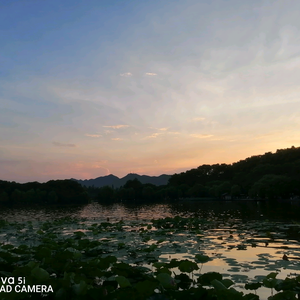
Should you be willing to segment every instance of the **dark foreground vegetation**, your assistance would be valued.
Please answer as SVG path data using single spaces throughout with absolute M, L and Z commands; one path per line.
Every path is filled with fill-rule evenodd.
M 110 203 L 120 201 L 156 201 L 194 198 L 215 199 L 264 199 L 268 200 L 277 199 L 298 199 L 300 195 L 300 147 L 277 150 L 275 154 L 270 152 L 261 155 L 253 156 L 232 164 L 223 164 L 203 165 L 179 174 L 172 175 L 167 185 L 157 186 L 149 183 L 144 185 L 137 179 L 128 180 L 122 187 L 118 188 L 111 186 L 106 186 L 99 188 L 93 187 L 82 187 L 78 182 L 71 180 L 52 180 L 43 184 L 36 182 L 21 184 L 13 182 L 0 181 L 0 203 L 12 203 L 71 204 L 87 203 L 89 199 Z
M 269 289 L 269 300 L 297 300 L 300 290 L 300 276 L 296 274 L 284 279 L 279 279 L 279 271 L 272 272 L 253 281 L 249 278 L 243 279 L 242 291 L 238 291 L 236 281 L 241 283 L 238 275 L 223 274 L 216 272 L 201 272 L 204 265 L 212 260 L 219 260 L 217 256 L 208 257 L 204 248 L 208 248 L 206 236 L 211 236 L 210 229 L 216 228 L 216 223 L 197 218 L 184 218 L 177 217 L 154 220 L 149 223 L 143 224 L 118 222 L 114 223 L 105 222 L 92 224 L 84 224 L 85 220 L 79 220 L 68 218 L 42 223 L 16 223 L 0 222 L 0 234 L 5 234 L 6 242 L 0 244 L 0 278 L 15 278 L 15 284 L 1 283 L 0 299 L 62 299 L 94 300 L 98 299 L 117 300 L 181 300 L 193 299 L 214 300 L 258 300 L 261 287 Z M 240 244 L 236 246 L 238 250 L 244 250 L 248 247 L 254 247 L 256 239 L 240 239 L 233 222 L 230 232 L 226 231 L 219 238 L 232 244 L 232 238 L 239 238 Z M 251 227 L 251 234 L 258 233 L 265 234 L 272 228 L 278 230 L 274 225 L 266 222 Z M 188 248 L 189 257 L 163 259 L 160 255 L 180 253 L 183 246 Z M 287 260 L 278 261 L 280 268 L 298 267 Z M 265 258 L 258 262 L 270 270 L 270 262 Z M 227 259 L 228 264 L 236 267 L 238 263 L 233 259 Z M 187 236 L 192 236 L 195 241 L 194 245 L 187 241 Z M 44 287 L 45 292 L 41 293 L 39 287 Z M 16 282 L 21 277 L 21 283 Z

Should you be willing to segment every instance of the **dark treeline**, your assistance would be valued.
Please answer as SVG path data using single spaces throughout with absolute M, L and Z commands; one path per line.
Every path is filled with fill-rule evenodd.
M 0 181 L 0 203 L 3 204 L 73 204 L 88 203 L 89 197 L 87 193 L 82 186 L 78 183 L 71 180 L 52 180 L 45 183 L 33 182 L 22 184 L 14 182 Z
M 181 198 L 240 199 L 246 198 L 257 199 L 284 199 L 299 198 L 300 194 L 300 148 L 291 147 L 287 149 L 278 150 L 274 153 L 269 152 L 262 155 L 253 156 L 232 164 L 224 164 L 202 165 L 195 169 L 172 175 L 167 185 L 159 186 L 147 183 L 143 184 L 137 179 L 129 180 L 121 187 L 105 186 L 100 188 L 90 187 L 83 187 L 74 180 L 52 180 L 45 183 L 32 182 L 23 184 L 14 182 L 0 181 L 0 203 L 27 203 L 66 204 L 87 203 L 91 199 L 101 202 L 130 201 L 152 201 L 173 200 Z
M 225 164 L 203 165 L 183 173 L 173 175 L 169 181 L 169 185 L 178 188 L 185 186 L 188 187 L 188 195 L 196 197 L 201 197 L 208 196 L 221 198 L 228 197 L 247 197 L 263 199 L 270 199 L 279 198 L 286 199 L 299 196 L 300 192 L 300 148 L 291 147 L 291 148 L 279 150 L 275 153 L 268 152 L 263 155 L 253 156 L 232 164 Z
M 170 198 L 177 198 L 177 193 L 176 195 L 171 192 L 175 189 L 173 187 L 169 187 L 166 185 L 160 186 L 156 186 L 150 183 L 142 184 L 137 178 L 132 180 L 128 180 L 125 185 L 119 188 L 114 188 L 109 186 L 105 186 L 100 188 L 90 187 L 85 188 L 88 193 L 92 199 L 102 202 L 127 201 L 151 201 L 151 202 L 164 200 Z
M 279 150 L 275 153 L 268 152 L 263 155 L 253 156 L 232 164 L 224 164 L 202 165 L 197 168 L 178 174 L 174 174 L 169 180 L 168 185 L 162 186 L 157 186 L 149 184 L 141 184 L 137 179 L 128 181 L 123 187 L 116 189 L 108 186 L 100 188 L 90 187 L 86 189 L 91 197 L 100 201 L 110 201 L 150 200 L 160 200 L 184 198 L 200 198 L 235 199 L 251 198 L 252 199 L 288 199 L 300 197 L 300 148 L 291 147 L 291 148 Z

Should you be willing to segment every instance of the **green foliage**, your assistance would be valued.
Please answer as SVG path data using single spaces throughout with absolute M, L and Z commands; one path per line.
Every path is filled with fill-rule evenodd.
M 257 195 L 258 197 L 263 198 L 272 199 L 276 197 L 284 197 L 288 195 L 290 191 L 291 187 L 290 188 L 289 183 L 290 179 L 286 176 L 280 175 L 266 174 L 268 175 L 265 175 L 258 181 L 253 185 L 250 191 L 249 190 L 250 195 L 255 196 Z
M 3 231 L 10 230 L 15 232 L 16 238 L 20 237 L 23 244 L 29 238 L 36 241 L 35 245 L 18 245 L 8 243 L 0 245 L 0 272 L 2 276 L 26 277 L 26 285 L 44 284 L 53 286 L 54 293 L 42 297 L 46 299 L 146 299 L 172 299 L 237 300 L 241 299 L 252 300 L 260 299 L 257 295 L 240 292 L 233 288 L 234 282 L 229 279 L 223 279 L 222 274 L 215 272 L 202 273 L 196 281 L 194 271 L 199 270 L 198 263 L 204 263 L 210 260 L 208 256 L 199 253 L 195 255 L 195 262 L 188 259 L 174 259 L 159 261 L 160 248 L 164 245 L 155 243 L 161 236 L 168 237 L 168 231 L 174 229 L 191 234 L 205 221 L 197 218 L 188 218 L 176 217 L 152 221 L 153 226 L 143 232 L 142 235 L 151 235 L 152 244 L 143 244 L 141 235 L 139 244 L 136 239 L 132 242 L 127 236 L 120 223 L 83 224 L 77 220 L 67 218 L 44 223 L 39 226 L 31 222 L 26 222 L 23 227 L 19 224 L 1 222 Z M 279 292 L 268 299 L 297 299 L 297 294 L 300 290 L 300 276 L 283 280 L 277 279 L 277 273 L 272 272 L 259 282 L 245 284 L 245 290 L 256 290 L 263 286 Z M 13 294 L 11 299 L 40 299 L 43 295 L 27 293 L 17 298 Z M 78 229 L 72 234 L 65 235 L 61 233 L 66 229 L 67 225 Z M 118 257 L 113 255 L 113 251 L 122 253 Z M 135 258 L 130 258 L 129 252 L 135 253 Z M 149 266 L 139 266 L 140 261 L 145 265 L 148 261 Z M 141 227 L 146 224 L 137 224 Z M 99 236 L 105 236 L 105 240 Z M 96 236 L 92 233 L 97 231 Z
M 143 187 L 142 193 L 143 199 L 147 199 L 148 200 L 152 199 L 153 195 L 154 195 L 154 191 L 153 187 L 149 186 L 144 186 L 146 187 Z
M 250 283 L 245 285 L 245 289 L 250 290 L 256 290 L 262 286 L 263 285 L 259 282 L 255 282 L 257 283 Z
M 216 280 L 220 282 L 226 287 L 228 287 L 227 285 L 222 282 L 222 275 L 220 273 L 214 272 L 209 272 L 202 275 L 198 278 L 198 283 L 199 283 L 203 286 L 207 286 L 211 285 L 213 280 Z
M 231 187 L 231 191 L 230 192 L 231 196 L 235 197 L 239 197 L 242 191 L 240 186 L 236 184 Z
M 195 258 L 197 262 L 201 263 L 205 263 L 209 261 L 210 260 L 208 256 L 200 254 L 196 254 Z
M 99 188 L 97 197 L 96 198 L 97 200 L 102 201 L 113 201 L 114 199 L 114 189 L 108 186 L 104 186 L 104 187 Z
M 270 300 L 297 300 L 299 299 L 297 295 L 298 295 L 298 293 L 293 291 L 284 291 L 279 293 L 278 293 L 275 295 L 268 298 Z
M 152 295 L 154 294 L 154 290 L 158 287 L 158 282 L 153 279 L 149 280 L 150 279 L 147 279 L 143 281 L 140 281 L 134 285 L 135 288 L 141 296 L 141 299 L 146 299 Z
M 48 280 L 49 278 L 49 273 L 45 270 L 42 268 L 36 267 L 31 271 L 31 275 L 36 279 L 39 281 L 44 282 Z
M 207 197 L 209 195 L 209 191 L 207 187 L 203 185 L 198 183 L 199 184 L 196 184 L 190 188 L 189 189 L 187 193 L 187 196 L 192 197 Z
M 194 271 L 194 270 L 198 270 L 199 268 L 196 263 L 192 262 L 188 260 L 184 260 L 183 262 L 182 260 L 178 267 L 181 272 L 185 272 L 190 273 Z
M 12 192 L 11 197 L 12 202 L 19 203 L 24 200 L 24 192 L 23 192 L 18 189 L 16 189 Z
M 130 283 L 129 281 L 126 277 L 122 276 L 118 276 L 115 278 L 121 288 L 125 288 L 132 285 Z
M 0 203 L 8 203 L 9 201 L 9 196 L 7 192 L 3 191 L 4 192 L 0 193 Z
M 54 192 L 53 190 L 49 192 L 47 196 L 47 201 L 50 203 L 57 203 L 58 199 L 58 197 L 55 191 Z
M 159 273 L 156 277 L 163 287 L 167 289 L 175 289 L 176 287 L 176 283 L 175 279 L 170 276 L 169 274 L 165 273 Z

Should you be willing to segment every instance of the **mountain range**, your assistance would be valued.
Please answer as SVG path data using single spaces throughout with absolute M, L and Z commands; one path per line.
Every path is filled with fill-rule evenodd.
M 106 176 L 98 177 L 94 179 L 90 179 L 80 180 L 72 178 L 71 179 L 81 184 L 82 186 L 89 187 L 93 186 L 99 188 L 99 187 L 108 186 L 113 186 L 114 188 L 118 188 L 125 185 L 128 180 L 132 180 L 136 178 L 137 179 L 143 184 L 149 183 L 158 186 L 163 185 L 167 185 L 168 181 L 171 176 L 172 175 L 165 175 L 165 174 L 158 176 L 154 176 L 140 175 L 132 173 L 126 175 L 126 176 L 122 178 L 118 178 L 118 177 L 111 174 Z

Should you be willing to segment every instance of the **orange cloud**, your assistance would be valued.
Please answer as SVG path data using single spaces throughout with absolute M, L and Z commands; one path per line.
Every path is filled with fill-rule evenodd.
M 190 134 L 190 136 L 197 138 L 203 138 L 201 139 L 206 138 L 213 137 L 213 135 L 205 134 Z
M 122 128 L 126 128 L 130 126 L 128 125 L 111 125 L 109 126 L 104 126 L 102 127 L 109 128 L 117 129 Z
M 100 137 L 103 135 L 95 134 L 85 134 L 85 136 L 92 137 L 97 137 L 95 138 Z

